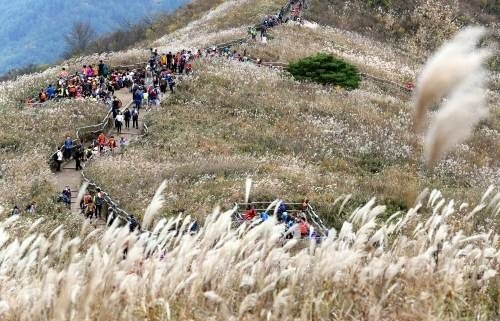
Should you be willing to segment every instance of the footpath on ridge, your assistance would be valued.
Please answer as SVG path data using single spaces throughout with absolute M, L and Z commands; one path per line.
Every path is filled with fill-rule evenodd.
M 60 172 L 56 172 L 54 176 L 55 184 L 59 192 L 68 186 L 72 190 L 71 211 L 74 214 L 80 214 L 80 207 L 77 201 L 77 194 L 83 182 L 82 172 L 76 169 L 76 164 L 74 159 L 72 159 L 62 164 Z M 143 108 L 139 114 L 138 129 L 132 127 L 128 128 L 122 128 L 122 131 L 119 135 L 114 127 L 113 127 L 106 132 L 107 137 L 114 136 L 118 141 L 120 137 L 124 137 L 128 145 L 136 139 L 142 134 L 143 122 L 145 111 Z M 122 111 L 129 107 L 132 103 L 132 95 L 127 87 L 114 92 L 114 94 L 122 103 Z M 88 162 L 82 163 L 84 167 L 90 165 L 89 160 Z M 104 154 L 101 156 L 97 155 L 93 157 L 109 157 Z

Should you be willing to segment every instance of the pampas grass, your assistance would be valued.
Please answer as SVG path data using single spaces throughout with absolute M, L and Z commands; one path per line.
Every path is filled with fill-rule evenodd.
M 481 72 L 476 71 L 476 73 L 468 78 L 456 88 L 449 98 L 444 103 L 433 119 L 426 136 L 424 148 L 424 153 L 427 164 L 431 166 L 438 160 L 444 156 L 452 147 L 461 142 L 470 136 L 476 124 L 488 117 L 488 110 L 485 100 L 486 93 L 483 87 L 485 79 L 485 74 Z
M 414 122 L 414 129 L 420 130 L 425 119 L 426 112 L 431 105 L 437 102 L 446 95 L 466 78 L 472 74 L 476 73 L 490 53 L 488 49 L 483 49 L 477 50 L 475 47 L 479 41 L 486 33 L 486 29 L 482 27 L 469 27 L 460 32 L 451 40 L 442 46 L 426 63 L 417 81 L 415 99 Z
M 476 47 L 481 38 L 485 36 L 487 30 L 482 27 L 470 27 L 463 30 L 447 43 L 440 48 L 427 62 L 417 82 L 415 98 L 413 123 L 415 132 L 422 129 L 426 113 L 431 105 L 441 100 L 444 96 L 449 95 L 449 97 L 433 119 L 426 135 L 424 152 L 427 165 L 431 167 L 437 160 L 441 158 L 455 145 L 466 139 L 471 133 L 475 125 L 487 116 L 488 112 L 485 103 L 485 90 L 483 89 L 487 74 L 482 66 L 491 53 L 489 49 L 477 49 Z
M 156 191 L 154 196 L 151 202 L 148 206 L 145 212 L 145 214 L 143 220 L 143 228 L 148 229 L 154 218 L 154 217 L 158 212 L 164 205 L 165 201 L 163 194 L 167 186 L 167 184 L 166 180 L 164 180 Z
M 245 203 L 248 203 L 251 190 L 252 184 L 252 179 L 249 177 L 246 178 L 245 187 Z
M 496 315 L 495 297 L 490 295 L 498 280 L 499 235 L 493 230 L 476 231 L 470 228 L 473 218 L 479 215 L 490 216 L 500 201 L 492 186 L 471 211 L 457 209 L 453 200 L 446 200 L 438 190 L 422 196 L 416 207 L 384 223 L 378 219 L 385 211 L 374 199 L 354 212 L 337 235 L 334 230 L 320 242 L 298 239 L 282 242 L 283 229 L 273 217 L 249 230 L 245 228 L 231 229 L 231 219 L 234 209 L 226 212 L 214 211 L 197 234 L 177 233 L 171 227 L 189 227 L 189 218 L 178 217 L 160 220 L 153 228 L 154 233 L 135 234 L 113 223 L 92 246 L 83 247 L 80 238 L 68 239 L 63 237 L 63 231 L 59 226 L 48 239 L 34 231 L 22 239 L 8 233 L 9 219 L 0 223 L 0 320 L 9 320 L 316 320 L 424 320 L 439 315 L 441 320 L 471 319 L 493 320 Z M 161 185 L 156 195 L 147 217 L 152 218 L 158 210 L 165 185 Z

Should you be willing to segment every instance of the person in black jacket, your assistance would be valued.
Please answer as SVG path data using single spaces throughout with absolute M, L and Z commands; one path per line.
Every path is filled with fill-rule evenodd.
M 73 157 L 75 159 L 76 167 L 75 169 L 78 170 L 82 170 L 81 161 L 84 155 L 82 146 L 79 144 L 78 144 L 75 149 Z
M 127 108 L 124 113 L 124 116 L 125 126 L 128 130 L 130 123 L 130 119 L 132 118 L 132 114 L 128 108 Z

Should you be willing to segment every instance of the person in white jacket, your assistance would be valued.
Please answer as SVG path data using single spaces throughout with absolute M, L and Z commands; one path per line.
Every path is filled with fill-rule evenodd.
M 61 169 L 61 165 L 63 161 L 63 154 L 60 147 L 59 149 L 58 147 L 58 151 L 56 153 L 57 170 L 58 171 L 62 170 Z
M 116 128 L 118 133 L 121 133 L 122 126 L 124 122 L 124 116 L 121 112 L 116 116 L 115 121 Z

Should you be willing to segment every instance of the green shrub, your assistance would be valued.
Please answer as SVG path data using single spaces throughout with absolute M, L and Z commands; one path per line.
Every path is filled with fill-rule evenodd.
M 392 5 L 392 0 L 367 0 L 367 3 L 369 6 L 377 8 L 390 9 Z
M 294 77 L 296 79 L 300 81 L 305 80 L 311 81 L 323 84 L 330 84 L 343 87 L 349 89 L 358 89 L 361 78 L 356 66 L 350 64 L 340 59 L 328 54 L 320 53 L 313 56 L 307 57 L 289 65 L 288 70 Z

